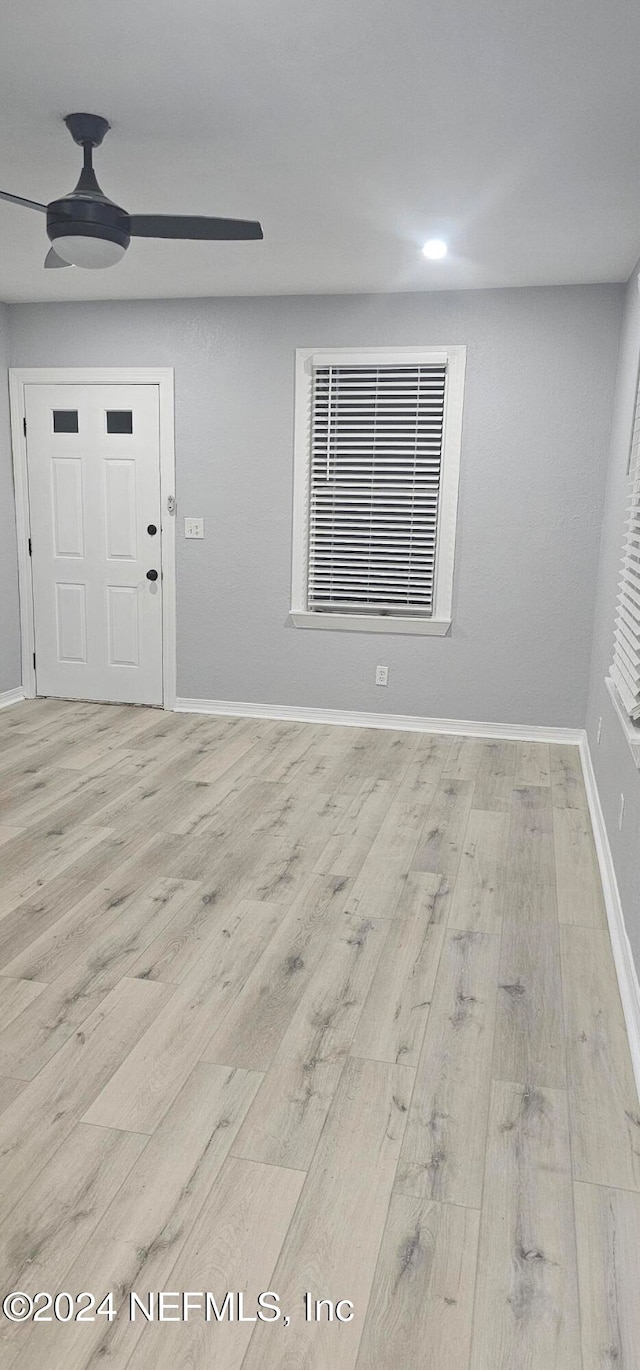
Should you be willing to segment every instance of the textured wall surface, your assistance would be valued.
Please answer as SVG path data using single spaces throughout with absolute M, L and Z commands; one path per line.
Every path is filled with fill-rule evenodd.
M 15 512 L 9 419 L 8 382 L 8 308 L 0 304 L 0 694 L 21 685 L 19 609 L 15 531 Z
M 636 767 L 621 726 L 604 683 L 611 665 L 616 601 L 624 534 L 628 482 L 626 474 L 640 350 L 640 299 L 635 268 L 628 286 L 621 342 L 601 545 L 593 642 L 592 670 L 587 719 L 589 743 L 613 856 L 628 931 L 637 967 L 640 974 L 640 771 Z M 618 828 L 618 815 L 621 792 L 625 797 L 625 812 L 622 832 Z M 597 729 L 600 716 L 602 720 L 601 740 L 597 743 Z
M 260 298 L 14 306 L 11 310 L 11 353 L 13 365 L 159 365 L 175 367 L 178 505 L 178 693 L 183 696 L 424 715 L 527 724 L 582 726 L 585 714 L 599 540 L 623 289 L 615 285 L 367 296 Z M 468 348 L 452 636 L 437 638 L 300 630 L 289 625 L 294 359 L 296 346 L 455 344 Z M 204 515 L 206 540 L 185 542 L 181 533 L 183 516 Z M 374 664 L 389 665 L 389 688 L 374 687 Z

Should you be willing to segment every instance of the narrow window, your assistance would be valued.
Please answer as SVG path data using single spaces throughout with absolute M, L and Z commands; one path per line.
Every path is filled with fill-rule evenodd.
M 611 677 L 624 710 L 634 723 L 640 720 L 640 382 L 637 389 L 631 439 L 629 465 L 629 484 L 626 529 L 618 596 L 613 658 Z

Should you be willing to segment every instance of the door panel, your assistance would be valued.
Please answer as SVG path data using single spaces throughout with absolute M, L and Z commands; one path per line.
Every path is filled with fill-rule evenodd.
M 82 467 L 79 459 L 54 458 L 52 462 L 52 491 L 54 530 L 54 553 L 56 557 L 84 557 L 82 499 Z
M 135 588 L 120 586 L 108 586 L 109 634 L 109 665 L 139 666 L 138 596 Z
M 87 664 L 86 607 L 85 585 L 78 583 L 69 584 L 57 582 L 55 586 L 56 598 L 57 648 L 58 661 L 62 663 L 78 663 Z
M 157 385 L 73 384 L 26 384 L 27 452 L 32 551 L 37 693 L 63 697 L 152 704 L 162 704 L 162 607 L 159 442 L 159 393 Z M 157 581 L 146 579 L 150 568 L 158 570 Z M 152 538 L 146 530 L 153 523 L 160 531 Z

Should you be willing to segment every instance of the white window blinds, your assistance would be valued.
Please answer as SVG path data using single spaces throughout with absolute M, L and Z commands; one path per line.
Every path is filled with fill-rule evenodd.
M 314 612 L 425 616 L 433 614 L 447 375 L 446 359 L 434 364 L 347 364 L 315 366 L 313 372 L 307 587 L 308 609 Z
M 631 719 L 640 719 L 640 384 L 637 391 L 630 457 L 630 488 L 626 537 L 619 590 L 613 661 L 611 675 L 623 706 Z

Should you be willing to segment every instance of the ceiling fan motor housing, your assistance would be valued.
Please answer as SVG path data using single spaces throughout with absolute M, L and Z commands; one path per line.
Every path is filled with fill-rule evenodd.
M 50 203 L 47 210 L 47 232 L 50 240 L 54 246 L 57 238 L 76 236 L 101 238 L 118 245 L 124 251 L 130 245 L 129 216 L 118 206 L 104 198 L 89 197 L 85 198 L 74 193 L 73 197 L 64 198 Z

